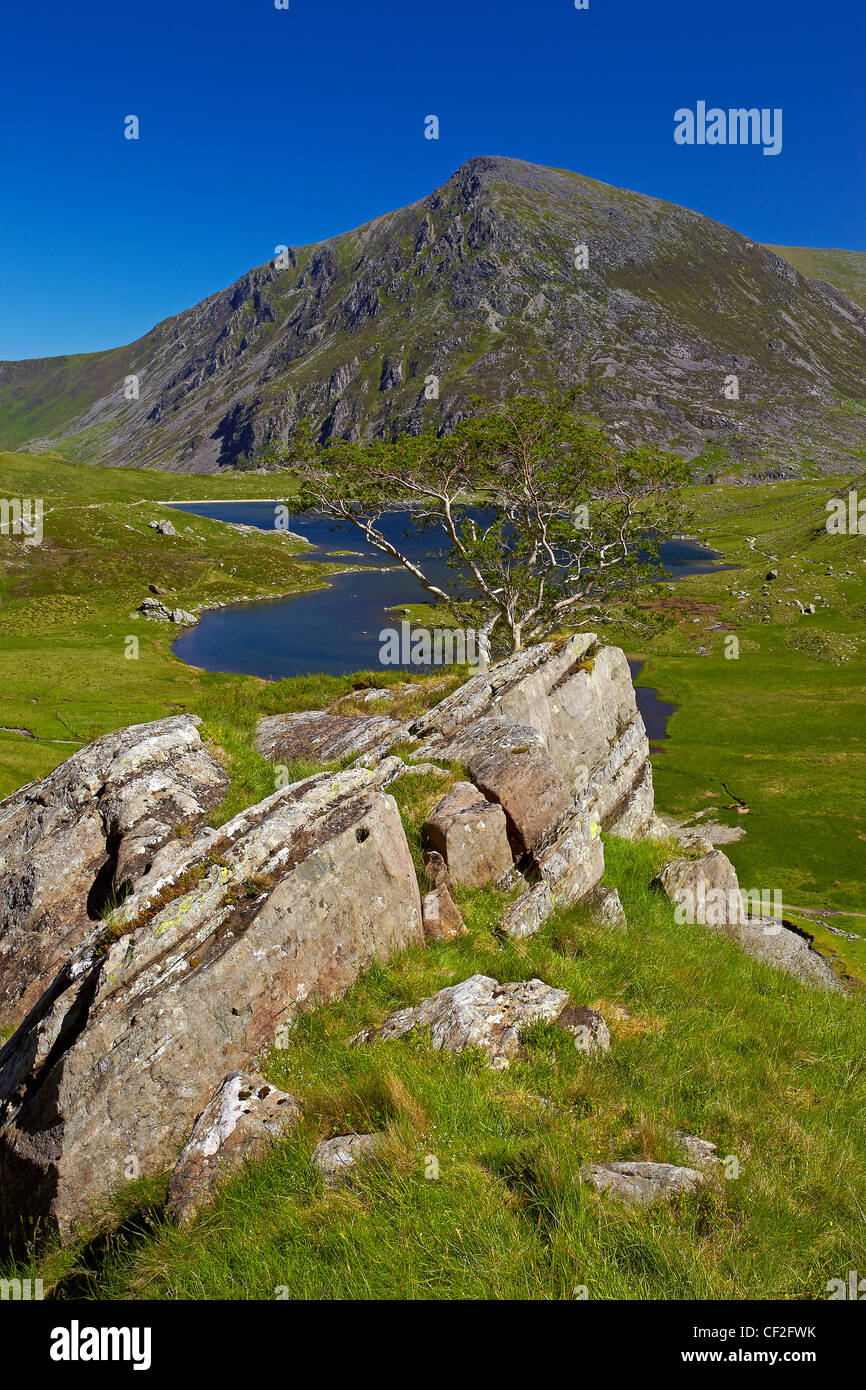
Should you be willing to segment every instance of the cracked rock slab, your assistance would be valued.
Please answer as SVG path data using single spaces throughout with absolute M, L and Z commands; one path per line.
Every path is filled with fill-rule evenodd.
M 603 827 L 631 839 L 650 834 L 655 823 L 652 776 L 646 731 L 637 706 L 628 663 L 621 649 L 600 644 L 593 632 L 572 635 L 565 643 L 542 642 L 488 668 L 409 725 L 410 734 L 422 740 L 416 756 L 457 761 L 469 767 L 469 757 L 495 749 L 496 732 L 517 726 L 535 735 L 523 734 L 523 742 L 536 742 L 547 755 L 572 796 L 583 798 L 583 809 Z
M 174 839 L 176 825 L 195 826 L 224 796 L 229 779 L 200 738 L 197 719 L 184 715 L 129 727 L 100 737 L 71 756 L 48 775 L 0 802 L 0 1020 L 23 1017 L 47 987 L 66 959 L 98 930 L 102 907 L 117 886 L 117 867 L 124 887 L 136 883 L 160 846 Z
M 521 939 L 533 936 L 538 932 L 553 913 L 555 907 L 553 891 L 547 882 L 541 882 L 526 891 L 508 907 L 500 920 L 499 926 L 504 933 L 516 939 Z
M 288 762 L 298 759 L 322 763 L 336 762 L 346 757 L 357 757 L 375 750 L 383 751 L 400 736 L 403 726 L 396 720 L 386 716 L 342 715 L 325 710 L 264 716 L 257 724 L 254 745 L 258 752 L 273 762 Z
M 585 1165 L 580 1171 L 581 1181 L 592 1185 L 600 1194 L 607 1194 L 631 1205 L 648 1206 L 657 1202 L 671 1199 L 680 1193 L 693 1193 L 706 1183 L 705 1176 L 697 1169 L 661 1163 L 641 1161 L 618 1161 L 605 1164 Z
M 0 1234 L 21 1238 L 36 1226 L 67 1240 L 85 1225 L 92 1212 L 123 1182 L 126 1156 L 135 1154 L 143 1177 L 171 1167 L 193 1124 L 227 1073 L 250 1070 L 262 1050 L 289 1032 L 299 1009 L 340 997 L 370 963 L 424 942 L 417 879 L 396 802 L 379 788 L 376 771 L 351 769 L 335 774 L 324 773 L 280 790 L 215 831 L 207 827 L 186 844 L 183 864 L 160 858 L 114 916 L 117 939 L 74 954 L 0 1054 Z

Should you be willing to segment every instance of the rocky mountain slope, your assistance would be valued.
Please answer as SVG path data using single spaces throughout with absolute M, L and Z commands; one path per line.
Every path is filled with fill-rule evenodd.
M 827 248 L 771 246 L 767 248 L 785 259 L 803 275 L 827 282 L 843 292 L 851 300 L 866 309 L 866 252 Z
M 866 311 L 831 285 L 805 276 L 774 252 L 695 212 L 569 173 L 501 157 L 472 159 L 424 200 L 318 245 L 287 249 L 284 269 L 271 262 L 123 348 L 79 356 L 0 364 L 0 445 L 58 448 L 67 458 L 195 472 L 260 463 L 300 417 L 313 417 L 324 436 L 390 435 L 398 429 L 448 428 L 464 413 L 472 394 L 498 400 L 534 383 L 581 385 L 586 409 L 600 415 L 623 443 L 640 438 L 666 443 L 692 457 L 712 446 L 758 467 L 811 459 L 834 469 L 866 441 Z M 127 399 L 126 378 L 138 378 L 138 399 Z M 737 377 L 738 400 L 723 394 L 729 377 Z

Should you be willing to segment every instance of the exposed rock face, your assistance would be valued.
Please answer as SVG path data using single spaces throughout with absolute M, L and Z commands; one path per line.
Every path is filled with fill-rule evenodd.
M 268 716 L 259 721 L 254 742 L 257 750 L 273 762 L 288 762 L 294 759 L 304 759 L 324 763 L 338 761 L 349 756 L 359 756 L 375 749 L 384 750 L 399 734 L 402 726 L 395 720 L 385 716 L 339 715 L 326 710 Z
M 555 906 L 553 893 L 548 883 L 541 882 L 524 892 L 508 907 L 500 920 L 500 929 L 506 934 L 518 939 L 528 937 L 536 934 L 552 914 Z
M 587 814 L 578 808 L 566 818 L 565 824 L 559 826 L 551 843 L 543 845 L 537 857 L 537 864 L 543 881 L 549 884 L 559 905 L 572 905 L 578 903 L 598 882 L 604 871 L 604 856 L 599 825 Z
M 59 976 L 0 1054 L 0 1230 L 27 1232 L 35 1220 L 67 1236 L 122 1179 L 127 1155 L 136 1155 L 142 1176 L 171 1167 L 191 1124 L 229 1070 L 247 1070 L 308 999 L 326 1002 L 342 994 L 367 964 L 423 940 L 420 899 L 412 861 L 395 802 L 377 786 L 377 773 L 355 769 L 335 775 L 323 774 L 282 790 L 236 817 L 219 831 L 205 829 L 190 841 L 183 861 L 172 858 L 166 875 L 160 855 L 115 916 L 115 931 L 128 930 L 105 950 L 85 948 L 70 956 Z
M 501 805 L 493 804 L 471 783 L 459 783 L 435 805 L 423 828 L 427 842 L 443 859 L 447 865 L 451 881 L 471 887 L 478 887 L 497 882 L 512 869 L 512 854 L 508 839 L 506 816 Z
M 425 935 L 435 939 L 450 939 L 466 931 L 460 911 L 453 898 L 448 887 L 442 884 L 423 897 L 422 904 L 423 923 Z
M 172 622 L 178 625 L 190 626 L 196 624 L 198 620 L 195 615 L 178 607 L 170 609 L 153 597 L 146 597 L 139 606 L 139 610 L 148 621 L 155 621 Z
M 495 748 L 488 747 L 472 752 L 467 759 L 467 768 L 474 782 L 487 799 L 502 805 L 517 854 L 533 851 L 572 807 L 573 797 L 545 750 L 535 743 L 514 748 L 515 726 L 511 726 L 509 739 L 498 741 Z M 516 736 L 524 739 L 526 732 L 517 726 Z
M 505 762 L 507 751 L 532 750 L 521 755 L 531 763 L 545 752 L 571 798 L 577 798 L 579 809 L 604 828 L 630 838 L 642 837 L 656 827 L 647 735 L 637 708 L 627 660 L 619 648 L 601 646 L 593 633 L 577 634 L 561 644 L 540 643 L 478 674 L 408 727 L 422 741 L 416 756 L 457 761 L 467 766 L 474 781 L 487 786 L 488 760 Z M 549 791 L 551 809 L 562 797 L 558 789 Z
M 287 1128 L 296 1126 L 301 1116 L 301 1107 L 295 1098 L 259 1078 L 235 1072 L 225 1078 L 214 1096 L 196 1120 L 191 1136 L 180 1156 L 169 1181 L 167 1211 L 180 1225 L 190 1224 L 201 1206 L 211 1199 L 219 1183 L 249 1160 L 259 1157 L 270 1142 Z
M 326 1184 L 331 1187 L 337 1187 L 351 1176 L 352 1169 L 361 1161 L 374 1156 L 384 1137 L 380 1132 L 369 1134 L 353 1134 L 336 1137 L 318 1144 L 311 1155 L 311 1161 L 321 1174 Z
M 723 927 L 725 934 L 735 940 L 748 955 L 792 975 L 803 983 L 837 992 L 845 992 L 845 986 L 832 967 L 812 946 L 812 938 L 784 921 L 771 918 L 754 918 L 742 923 Z
M 662 1200 L 668 1200 L 681 1192 L 692 1193 L 707 1181 L 703 1174 L 695 1169 L 667 1164 L 641 1161 L 618 1161 L 599 1165 L 588 1165 L 581 1169 L 581 1179 L 594 1186 L 599 1193 L 608 1193 L 631 1205 L 646 1206 Z
M 827 961 L 812 948 L 812 938 L 782 920 L 766 917 L 746 917 L 736 872 L 723 852 L 714 850 L 695 860 L 677 859 L 667 863 L 653 881 L 675 904 L 683 920 L 719 929 L 738 943 L 746 954 L 782 970 L 807 984 L 844 993 L 844 985 Z
M 367 1030 L 356 1037 L 355 1042 L 369 1041 L 373 1037 L 389 1040 L 401 1037 L 418 1027 L 429 1027 L 432 1048 L 457 1052 L 469 1047 L 479 1047 L 486 1055 L 491 1069 L 502 1070 L 521 1054 L 521 1030 L 540 1020 L 555 1023 L 565 1014 L 561 1026 L 572 1032 L 588 1025 L 581 1011 L 569 1010 L 567 991 L 555 989 L 538 979 L 502 984 L 489 977 L 476 974 L 457 985 L 447 987 L 413 1007 L 397 1011 L 378 1029 Z
M 682 921 L 710 926 L 721 926 L 741 923 L 745 917 L 737 876 L 732 864 L 722 852 L 713 850 L 696 859 L 678 859 L 667 862 L 653 881 L 677 907 Z
M 184 715 L 127 728 L 101 737 L 70 757 L 42 781 L 31 783 L 0 803 L 0 1020 L 23 1017 L 73 951 L 99 930 L 99 917 L 111 892 L 133 885 L 146 870 L 157 849 L 174 841 L 176 824 L 196 825 L 224 796 L 229 780 L 200 739 L 196 718 Z

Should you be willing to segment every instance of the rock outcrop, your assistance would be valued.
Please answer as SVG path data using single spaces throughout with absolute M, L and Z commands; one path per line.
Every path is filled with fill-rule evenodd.
M 523 758 L 528 774 L 544 771 L 544 802 L 549 825 L 566 807 L 560 783 L 586 816 L 604 828 L 634 839 L 656 830 L 648 739 L 636 703 L 627 660 L 620 649 L 599 644 L 593 633 L 583 633 L 560 643 L 540 643 L 481 672 L 407 727 L 410 734 L 422 741 L 414 756 L 461 762 L 490 798 L 501 800 L 512 791 L 507 774 L 508 756 Z M 527 810 L 512 802 L 518 834 Z M 546 754 L 558 781 L 554 781 L 542 754 Z M 535 824 L 527 826 L 530 842 L 537 833 Z
M 378 774 L 361 769 L 311 778 L 275 793 L 217 830 L 205 829 L 187 843 L 183 858 L 160 851 L 101 939 L 74 952 L 0 1054 L 0 1229 L 26 1237 L 36 1224 L 67 1237 L 122 1180 L 130 1154 L 143 1177 L 171 1167 L 190 1127 L 228 1071 L 249 1069 L 262 1051 L 289 1031 L 295 1014 L 309 1001 L 324 1002 L 341 995 L 371 961 L 423 941 L 420 898 L 414 868 L 396 804 L 378 785 Z
M 676 859 L 667 863 L 653 881 L 675 905 L 678 919 L 683 924 L 696 923 L 719 930 L 735 941 L 749 956 L 782 970 L 809 985 L 844 993 L 843 982 L 825 959 L 813 949 L 811 937 L 782 919 L 746 916 L 735 868 L 721 851 L 713 850 L 696 859 Z
M 179 1222 L 189 1221 L 221 1180 L 299 1118 L 298 1103 L 257 1076 L 268 1047 L 287 1047 L 299 1010 L 340 997 L 375 959 L 463 932 L 459 886 L 521 885 L 499 924 L 505 936 L 531 937 L 556 908 L 581 902 L 606 925 L 625 925 L 616 890 L 603 887 L 602 827 L 637 836 L 656 833 L 646 737 L 623 654 L 585 635 L 541 645 L 484 671 L 414 722 L 322 712 L 271 716 L 259 724 L 257 745 L 274 760 L 355 758 L 345 771 L 319 773 L 275 792 L 217 829 L 203 823 L 227 789 L 227 778 L 188 715 L 133 727 L 99 739 L 0 805 L 0 1021 L 20 1024 L 0 1053 L 0 1235 L 23 1245 L 37 1230 L 71 1238 L 130 1175 L 146 1177 L 171 1170 L 169 1209 Z M 355 1040 L 394 1039 L 427 1027 L 434 1050 L 479 1049 L 495 1070 L 520 1057 L 526 1028 L 551 1022 L 592 1057 L 611 1047 L 605 1018 L 539 979 L 507 982 L 476 974 L 396 1013 Z M 735 872 L 724 854 L 668 862 L 656 881 L 688 919 L 717 926 L 753 955 L 829 989 L 842 985 L 805 935 L 769 918 L 746 919 Z M 462 764 L 470 776 L 440 799 L 426 822 L 425 868 L 431 883 L 423 903 L 397 803 L 385 788 L 432 758 Z M 696 1170 L 713 1162 L 693 1136 L 684 1136 L 695 1170 L 641 1163 L 594 1165 L 585 1175 L 596 1187 L 641 1202 L 695 1187 Z M 379 1138 L 343 1136 L 318 1147 L 316 1161 L 329 1181 Z M 397 743 L 414 745 L 411 766 L 388 752 Z
M 212 1198 L 219 1184 L 249 1161 L 260 1156 L 272 1140 L 297 1124 L 301 1117 L 301 1106 L 295 1098 L 257 1077 L 235 1072 L 226 1077 L 215 1094 L 195 1122 L 192 1133 L 175 1166 L 168 1185 L 167 1213 L 180 1225 L 190 1224 L 201 1206 Z
M 589 1009 L 575 1009 L 570 1006 L 567 991 L 556 989 L 537 979 L 501 984 L 491 977 L 475 974 L 459 984 L 445 988 L 417 1005 L 394 1013 L 377 1029 L 368 1029 L 355 1037 L 356 1044 L 376 1039 L 389 1040 L 400 1038 L 417 1028 L 429 1027 L 432 1048 L 455 1052 L 474 1047 L 484 1052 L 492 1069 L 502 1070 L 521 1055 L 521 1032 L 531 1024 L 542 1021 L 556 1024 L 572 1034 L 580 1047 L 587 1051 L 605 1050 L 609 1045 L 609 1036 L 600 1015 Z
M 183 715 L 123 729 L 97 739 L 68 759 L 43 780 L 31 783 L 0 803 L 0 1023 L 22 1018 L 75 950 L 100 931 L 100 917 L 113 896 L 136 885 L 161 847 L 179 856 L 183 848 L 175 827 L 193 828 L 224 796 L 229 780 L 212 754 L 201 742 L 196 719 Z
M 679 921 L 717 927 L 738 924 L 746 920 L 737 875 L 731 862 L 721 851 L 711 850 L 697 858 L 679 858 L 666 863 L 653 881 L 653 885 L 662 889 L 676 908 Z

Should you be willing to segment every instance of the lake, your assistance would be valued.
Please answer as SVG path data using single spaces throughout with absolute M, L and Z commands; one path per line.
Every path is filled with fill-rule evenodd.
M 289 517 L 289 529 L 311 541 L 316 548 L 301 557 L 306 563 L 341 562 L 362 568 L 333 576 L 322 589 L 283 598 L 245 603 L 205 611 L 196 627 L 185 630 L 173 644 L 174 654 L 190 664 L 211 671 L 250 674 L 272 680 L 311 673 L 346 674 L 361 670 L 379 670 L 379 632 L 386 627 L 399 627 L 401 615 L 388 609 L 430 600 L 424 588 L 401 567 L 382 569 L 387 562 L 352 526 L 338 529 L 331 521 L 316 514 L 302 513 Z M 443 531 L 420 533 L 412 527 L 410 511 L 396 510 L 383 516 L 380 526 L 387 538 L 414 560 L 429 559 L 426 568 L 430 578 L 444 588 L 456 577 L 441 557 L 447 545 Z M 221 521 L 274 529 L 274 502 L 175 503 L 175 509 Z M 676 539 L 662 543 L 660 555 L 673 580 L 715 570 L 720 555 L 694 540 Z M 636 687 L 637 700 L 651 739 L 664 739 L 666 722 L 674 707 L 660 701 L 651 687 Z M 353 551 L 351 556 L 335 556 L 334 551 Z M 642 663 L 631 663 L 633 678 Z

